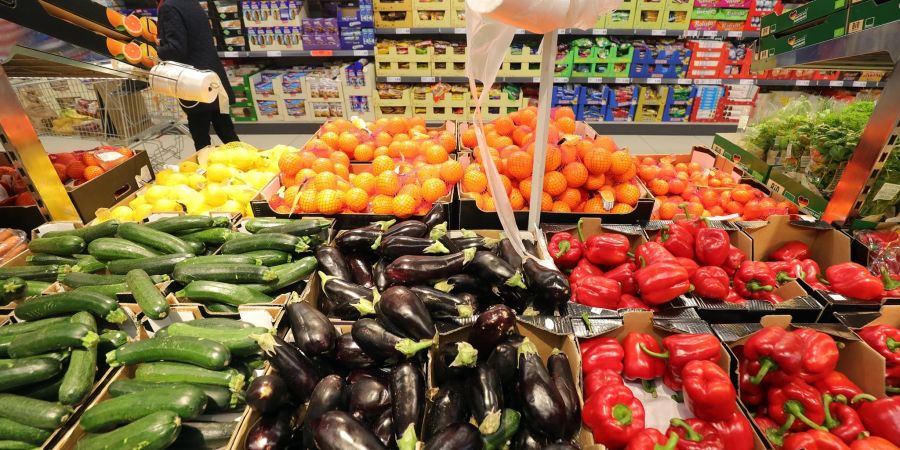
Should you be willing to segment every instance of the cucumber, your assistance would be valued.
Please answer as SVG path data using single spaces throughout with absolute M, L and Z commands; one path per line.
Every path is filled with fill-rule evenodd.
M 212 227 L 217 228 L 232 228 L 232 219 L 230 215 L 218 215 L 212 217 Z
M 171 450 L 185 450 L 216 449 L 224 447 L 230 439 L 236 428 L 237 424 L 233 422 L 183 422 L 179 435 L 175 442 L 168 448 Z
M 201 242 L 193 240 L 184 239 L 184 242 L 191 247 L 191 253 L 195 255 L 199 255 L 205 253 L 207 249 L 205 244 Z
M 92 273 L 107 269 L 106 268 L 106 264 L 98 260 L 94 257 L 90 255 L 86 257 L 79 260 L 78 263 L 73 266 L 71 270 L 74 272 Z
M 39 355 L 69 348 L 86 348 L 95 347 L 100 337 L 88 326 L 81 323 L 59 323 L 35 332 L 17 336 L 8 347 L 8 353 L 13 359 Z
M 239 306 L 243 304 L 258 303 L 272 303 L 272 298 L 260 292 L 238 285 L 212 281 L 195 281 L 190 283 L 175 294 L 178 299 L 187 298 L 193 301 L 198 301 L 203 303 L 212 302 L 222 303 L 233 306 Z
M 191 326 L 202 328 L 225 330 L 244 329 L 253 327 L 254 325 L 248 322 L 233 319 L 223 318 L 205 318 L 196 320 L 188 322 Z
M 277 282 L 270 283 L 273 291 L 283 289 L 306 279 L 316 270 L 317 264 L 317 259 L 313 256 L 307 256 L 294 262 L 272 267 L 278 277 Z
M 219 303 L 211 303 L 206 305 L 207 311 L 213 313 L 238 313 L 238 308 L 230 305 Z
M 125 239 L 106 237 L 97 239 L 89 244 L 87 249 L 89 254 L 100 260 L 107 261 L 126 259 L 135 259 L 159 256 L 159 252 Z
M 259 353 L 260 349 L 255 339 L 249 337 L 252 335 L 269 333 L 271 331 L 262 327 L 239 328 L 227 329 L 217 329 L 200 327 L 191 325 L 193 322 L 177 322 L 172 324 L 165 328 L 166 332 L 168 336 L 188 336 L 208 339 L 223 344 L 230 352 L 234 356 L 244 356 Z
M 224 369 L 230 361 L 231 356 L 228 348 L 218 342 L 191 336 L 166 336 L 140 341 L 131 342 L 111 351 L 106 354 L 106 362 L 112 367 L 150 362 L 165 361 L 186 363 L 212 370 Z
M 62 425 L 72 413 L 74 409 L 59 404 L 12 394 L 0 394 L 0 418 L 5 418 L 25 425 L 48 430 L 54 430 Z
M 69 321 L 69 317 L 53 317 L 55 318 L 50 318 L 26 322 L 13 323 L 0 327 L 0 337 L 18 335 L 36 331 L 57 323 L 60 323 Z
M 165 298 L 145 271 L 140 269 L 135 269 L 128 272 L 125 277 L 127 285 L 136 301 L 145 315 L 155 320 L 165 318 L 169 312 L 169 305 Z
M 16 389 L 16 393 L 31 398 L 53 402 L 58 401 L 58 394 L 62 381 L 62 376 L 57 376 L 46 380 Z
M 17 336 L 11 336 L 0 336 L 0 357 L 8 358 L 8 350 L 9 346 L 12 342 Z
M 6 305 L 13 301 L 18 300 L 26 296 L 27 290 L 27 281 L 19 277 L 12 277 L 5 280 L 0 280 L 0 305 Z
M 501 415 L 499 428 L 493 433 L 482 436 L 484 446 L 484 450 L 498 450 L 504 448 L 509 441 L 513 438 L 520 426 L 521 414 L 513 409 L 504 409 Z M 412 430 L 414 436 L 416 431 Z
M 78 258 L 66 256 L 60 256 L 47 253 L 35 253 L 26 257 L 26 260 L 29 265 L 37 266 L 44 265 L 75 265 L 79 262 Z
M 301 253 L 309 250 L 309 246 L 298 237 L 287 234 L 279 233 L 269 233 L 264 235 L 261 234 L 236 237 L 225 243 L 221 248 L 221 252 L 225 254 L 241 254 L 258 250 L 280 250 L 280 251 Z
M 58 398 L 60 403 L 67 405 L 75 405 L 85 400 L 90 393 L 93 386 L 97 368 L 97 346 L 93 345 L 83 349 L 73 349 L 70 356 L 69 363 L 60 386 Z M 72 316 L 71 322 L 86 325 L 92 332 L 96 333 L 97 329 L 96 321 L 90 313 L 84 312 L 78 312 Z
M 243 256 L 248 256 L 256 259 L 261 262 L 261 265 L 268 266 L 274 266 L 289 263 L 292 259 L 292 254 L 286 252 L 275 250 L 260 250 L 246 253 Z
M 134 269 L 141 269 L 151 275 L 160 275 L 169 274 L 173 271 L 176 264 L 189 258 L 195 255 L 188 253 L 176 253 L 168 255 L 157 256 L 139 259 L 130 259 L 113 261 L 108 264 L 108 269 L 111 273 L 123 275 Z
M 28 245 L 28 249 L 34 253 L 46 253 L 59 256 L 70 256 L 84 251 L 86 243 L 80 236 L 68 236 L 44 237 L 32 240 Z
M 14 277 L 18 277 L 30 281 L 35 280 L 39 281 L 52 282 L 56 281 L 60 274 L 68 272 L 71 267 L 67 265 L 47 265 L 43 266 L 26 266 L 0 267 L 0 279 L 4 279 Z
M 120 308 L 116 300 L 106 295 L 90 292 L 69 291 L 30 299 L 18 304 L 15 310 L 16 316 L 20 319 L 28 321 L 42 319 L 48 317 L 73 313 L 81 311 L 87 311 L 111 323 L 124 323 L 129 316 Z
M 263 217 L 261 218 L 252 218 L 246 221 L 244 225 L 245 229 L 250 233 L 255 234 L 266 228 L 292 223 L 294 219 L 284 219 Z
M 331 226 L 332 221 L 324 219 L 301 219 L 292 221 L 292 222 L 264 228 L 258 231 L 259 234 L 282 233 L 299 237 L 304 236 L 308 236 L 316 234 L 326 229 Z
M 227 387 L 233 392 L 241 392 L 244 385 L 244 376 L 234 369 L 228 369 L 220 371 L 216 371 L 198 367 L 188 364 L 169 362 L 157 362 L 155 363 L 146 363 L 138 365 L 135 371 L 135 379 L 140 381 L 175 383 L 191 383 L 208 384 Z
M 27 442 L 10 440 L 0 440 L 0 450 L 32 450 L 36 448 L 33 444 Z
M 167 448 L 177 437 L 180 431 L 181 419 L 177 414 L 171 411 L 158 411 L 108 433 L 86 436 L 77 443 L 74 450 L 161 450 Z
M 43 292 L 50 287 L 52 283 L 47 282 L 43 281 L 31 280 L 26 280 L 27 283 L 25 296 L 30 297 L 42 295 Z
M 182 266 L 197 264 L 233 265 L 239 264 L 248 265 L 260 265 L 261 261 L 253 256 L 247 255 L 218 255 L 198 256 L 187 259 L 177 264 L 176 269 Z
M 182 216 L 178 216 L 162 218 L 155 221 L 146 223 L 145 226 L 154 230 L 171 234 L 191 229 L 205 229 L 213 227 L 213 220 L 211 216 L 197 215 L 186 215 Z
M 231 410 L 237 407 L 241 402 L 242 394 L 231 392 L 227 387 L 205 384 L 181 383 L 158 383 L 129 379 L 123 379 L 111 383 L 108 388 L 109 395 L 113 397 L 117 397 L 137 392 L 166 387 L 170 388 L 182 386 L 193 386 L 203 390 L 207 397 L 207 405 L 206 412 Z
M 80 426 L 89 432 L 97 432 L 107 430 L 122 424 L 129 423 L 159 411 L 171 411 L 183 419 L 190 419 L 199 415 L 204 409 L 207 397 L 201 389 L 188 385 L 173 387 L 162 387 L 124 395 L 106 400 L 92 407 L 83 413 L 80 420 Z
M 156 230 L 147 226 L 134 223 L 123 223 L 119 227 L 117 232 L 119 236 L 130 241 L 147 246 L 166 254 L 181 253 L 193 253 L 193 248 L 181 239 L 168 233 Z
M 47 238 L 61 236 L 77 236 L 83 239 L 88 244 L 96 239 L 106 237 L 111 237 L 115 235 L 120 223 L 116 220 L 110 220 L 95 225 L 87 226 L 71 230 L 61 231 L 53 231 L 45 233 L 41 236 Z
M 118 348 L 129 342 L 129 337 L 126 332 L 119 330 L 105 330 L 99 335 L 100 339 L 98 343 L 98 347 L 107 351 L 113 349 Z
M 45 430 L 16 422 L 12 420 L 4 418 L 0 418 L 0 440 L 24 441 L 39 446 L 51 436 L 51 431 Z
M 0 360 L 0 391 L 6 392 L 15 390 L 18 387 L 40 382 L 51 378 L 60 373 L 62 368 L 60 361 L 52 358 L 42 358 L 31 358 L 15 360 Z
M 173 279 L 184 284 L 194 281 L 216 281 L 230 283 L 266 283 L 277 280 L 277 274 L 272 270 L 267 267 L 255 265 L 227 265 L 205 264 L 192 264 L 176 267 L 172 275 Z
M 213 244 L 214 245 L 220 245 L 235 237 L 236 232 L 226 228 L 209 228 L 211 229 L 204 230 L 181 236 L 182 239 L 201 242 L 207 245 Z
M 109 275 L 75 272 L 69 272 L 60 276 L 60 282 L 65 285 L 72 288 L 77 288 L 85 286 L 94 286 L 101 285 L 120 284 L 125 282 L 125 277 L 121 275 Z
M 116 283 L 118 284 L 105 285 L 87 286 L 76 288 L 75 291 L 80 292 L 91 292 L 101 294 L 115 299 L 119 293 L 127 293 L 131 291 L 125 283 Z

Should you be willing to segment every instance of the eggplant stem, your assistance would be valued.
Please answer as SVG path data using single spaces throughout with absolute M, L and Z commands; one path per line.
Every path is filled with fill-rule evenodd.
M 454 286 L 454 285 L 449 283 L 448 280 L 445 279 L 434 284 L 434 289 L 444 292 L 449 293 L 451 292 Z
M 429 233 L 430 239 L 434 240 L 438 240 L 447 234 L 447 228 L 448 226 L 446 221 L 433 227 Z
M 382 243 L 383 234 L 380 234 L 376 239 L 370 248 L 371 248 L 372 251 L 376 250 L 380 247 L 381 241 Z
M 264 352 L 269 355 L 273 355 L 275 352 L 275 348 L 276 342 L 271 334 L 264 333 L 262 334 L 254 334 L 248 336 L 253 339 L 254 339 L 263 351 Z
M 522 289 L 527 289 L 527 286 L 525 285 L 522 273 L 520 271 L 515 271 L 517 272 L 503 283 L 508 286 L 514 287 L 518 287 Z
M 473 248 L 467 248 L 463 250 L 464 258 L 463 265 L 468 264 L 475 256 L 476 252 L 476 248 L 472 247 Z
M 464 229 L 460 229 L 460 234 L 461 232 L 462 237 L 469 238 L 475 237 L 479 236 L 473 231 L 469 230 L 462 228 Z
M 358 303 L 350 303 L 350 305 L 357 310 L 361 316 L 375 315 L 375 310 L 373 302 L 371 302 L 365 299 L 360 299 Z
M 402 434 L 399 439 L 396 440 L 399 450 L 415 450 L 417 446 L 418 440 L 415 430 L 415 424 L 410 424 Z
M 518 353 L 519 356 L 538 352 L 537 348 L 533 342 L 531 342 L 526 336 L 523 340 L 519 346 Z
M 444 244 L 439 241 L 435 240 L 435 242 L 424 249 L 422 253 L 429 254 L 448 254 L 449 250 Z
M 494 433 L 500 428 L 501 422 L 502 412 L 498 410 L 489 412 L 479 426 L 479 430 L 483 436 L 489 435 Z
M 465 318 L 472 317 L 474 313 L 474 309 L 469 305 L 458 305 L 457 308 L 458 317 L 463 318 Z
M 407 338 L 402 340 L 395 345 L 395 349 L 402 353 L 408 358 L 413 356 L 420 351 L 431 347 L 435 342 L 431 339 L 424 339 L 417 342 Z
M 478 351 L 472 345 L 467 342 L 457 342 L 457 356 L 449 365 L 449 367 L 475 367 L 476 361 L 477 363 Z

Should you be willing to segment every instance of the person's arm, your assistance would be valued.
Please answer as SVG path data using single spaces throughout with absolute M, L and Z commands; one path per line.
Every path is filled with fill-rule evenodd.
M 158 48 L 158 55 L 161 60 L 168 60 L 182 62 L 186 60 L 188 52 L 187 37 L 187 30 L 183 19 L 178 11 L 172 7 L 167 7 L 165 5 L 159 10 L 158 27 L 161 31 L 160 44 Z

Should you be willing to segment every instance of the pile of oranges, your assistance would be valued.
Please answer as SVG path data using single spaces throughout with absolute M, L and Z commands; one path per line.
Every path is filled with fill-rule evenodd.
M 543 211 L 564 212 L 611 213 L 615 214 L 631 212 L 641 196 L 641 190 L 636 181 L 637 161 L 624 149 L 619 149 L 613 140 L 606 136 L 587 137 L 575 135 L 576 129 L 575 115 L 571 108 L 562 107 L 553 109 L 551 115 L 541 205 Z M 494 193 L 489 192 L 487 178 L 482 166 L 483 155 L 490 155 L 496 166 L 513 210 L 525 210 L 530 200 L 535 141 L 534 134 L 536 123 L 537 109 L 532 106 L 499 118 L 484 127 L 487 148 L 485 153 L 479 149 L 473 128 L 462 131 L 461 142 L 464 148 L 476 149 L 473 153 L 475 161 L 467 166 L 461 184 L 461 191 L 474 200 L 479 208 L 486 211 L 495 211 Z
M 703 169 L 697 162 L 676 162 L 676 156 L 664 156 L 657 158 L 643 156 L 637 170 L 638 176 L 646 185 L 659 204 L 653 218 L 668 220 L 683 212 L 684 207 L 690 215 L 706 217 L 713 216 L 739 215 L 742 220 L 763 220 L 774 214 L 797 213 L 797 206 L 787 201 L 776 201 L 760 190 L 735 178 L 730 172 L 712 169 Z
M 443 128 L 430 130 L 426 128 L 424 117 L 394 117 L 378 119 L 374 122 L 354 122 L 344 119 L 336 119 L 324 124 L 316 136 L 307 143 L 303 149 L 310 151 L 317 155 L 326 157 L 334 151 L 340 151 L 346 154 L 351 161 L 370 162 L 379 156 L 386 155 L 392 158 L 409 162 L 422 161 L 431 164 L 438 164 L 446 161 L 457 146 L 455 134 Z

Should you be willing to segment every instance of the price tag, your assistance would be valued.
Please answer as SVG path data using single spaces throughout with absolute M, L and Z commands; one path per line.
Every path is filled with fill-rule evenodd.
M 423 82 L 435 82 L 437 78 L 433 77 L 422 77 L 421 80 Z
M 333 56 L 333 51 L 331 50 L 312 50 L 311 52 L 310 50 L 310 55 L 314 57 L 328 57 Z
M 697 30 L 686 30 L 683 35 L 687 38 L 694 38 L 699 37 L 699 31 Z
M 839 80 L 835 80 L 837 81 L 830 81 L 828 85 L 831 87 L 840 87 L 844 86 L 844 82 Z
M 533 77 L 532 80 L 533 83 L 540 83 L 540 77 Z
M 731 31 L 727 32 L 727 37 L 736 38 L 742 38 L 743 36 L 743 32 L 739 31 Z
M 465 34 L 466 32 L 466 28 L 454 28 L 454 34 Z
M 716 31 L 704 31 L 703 34 L 704 37 L 716 37 L 718 36 L 718 32 Z
M 682 85 L 689 85 L 694 83 L 694 80 L 692 79 L 686 79 L 680 78 L 678 79 L 677 80 L 677 84 Z
M 594 28 L 596 29 L 592 29 L 592 34 L 595 35 L 604 35 L 608 34 L 608 30 L 606 29 L 600 29 Z
M 752 79 L 740 79 L 738 83 L 738 84 L 743 85 L 751 85 L 755 84 L 755 81 Z
M 395 31 L 396 34 L 410 34 L 410 28 L 396 28 Z
M 662 84 L 662 78 L 649 78 L 646 80 L 646 84 Z
M 554 83 L 566 83 L 570 80 L 569 79 L 568 77 L 554 77 Z
M 631 82 L 631 78 L 627 78 L 615 78 L 614 81 L 616 83 L 629 83 Z
M 711 150 L 718 154 L 724 154 L 724 150 L 721 146 L 714 144 L 711 148 Z
M 835 293 L 829 293 L 829 297 L 830 296 L 832 300 L 841 301 L 845 301 L 848 299 L 847 298 L 839 294 Z
M 354 50 L 353 52 L 353 56 L 368 56 L 370 53 L 370 51 L 368 50 Z
M 810 80 L 797 80 L 796 82 L 796 86 L 810 86 Z
M 651 30 L 651 36 L 665 36 L 666 34 L 666 30 Z
M 266 54 L 267 57 L 280 57 L 282 56 L 282 52 L 280 51 L 267 51 Z
M 567 34 L 567 29 L 559 29 L 558 32 L 559 35 L 563 35 Z
M 594 77 L 592 78 L 588 78 L 587 82 L 590 84 L 597 84 L 602 83 L 603 79 L 602 78 L 598 78 Z
M 387 77 L 387 82 L 392 82 L 396 83 L 401 82 L 401 77 Z
M 519 29 L 517 30 L 516 30 L 515 34 L 519 35 L 524 34 L 526 34 L 525 30 Z
M 852 84 L 853 87 L 865 87 L 867 86 L 867 82 L 861 81 L 856 81 L 852 82 Z
M 722 80 L 720 79 L 697 79 L 693 81 L 695 84 L 704 85 L 716 85 L 721 84 Z
M 767 187 L 771 190 L 772 193 L 782 194 L 784 192 L 784 188 L 778 183 L 775 181 L 770 179 L 767 183 Z
M 227 58 L 234 58 L 239 57 L 239 52 L 224 52 L 224 57 Z

